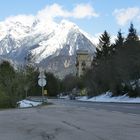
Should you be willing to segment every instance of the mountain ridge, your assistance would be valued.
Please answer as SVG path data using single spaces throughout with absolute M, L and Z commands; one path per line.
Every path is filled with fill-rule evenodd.
M 10 20 L 7 19 L 6 21 L 2 22 L 0 22 L 0 32 L 3 34 L 0 34 L 0 56 L 3 58 L 9 59 L 15 61 L 20 64 L 24 64 L 26 60 L 28 60 L 32 63 L 34 63 L 40 66 L 43 65 L 43 66 L 46 70 L 51 70 L 51 71 L 57 73 L 57 69 L 58 70 L 58 74 L 63 69 L 68 69 L 71 66 L 74 71 L 75 60 L 76 50 L 80 49 L 84 50 L 88 50 L 89 52 L 94 54 L 96 50 L 96 48 L 92 41 L 92 40 L 88 34 L 82 30 L 75 24 L 67 20 L 63 20 L 58 23 L 57 23 L 53 21 L 44 21 L 46 20 L 41 21 L 36 19 L 32 20 L 32 24 L 26 24 L 26 25 L 16 19 L 16 20 L 13 21 L 10 17 Z M 57 63 L 59 64 L 57 64 L 54 69 L 54 65 L 57 57 Z M 62 68 L 57 68 L 61 64 L 63 64 Z M 64 60 L 60 59 L 61 57 L 65 58 Z M 65 66 L 67 61 L 67 68 Z M 52 71 L 51 69 L 51 65 L 52 67 Z M 7 24 L 7 29 L 6 27 Z

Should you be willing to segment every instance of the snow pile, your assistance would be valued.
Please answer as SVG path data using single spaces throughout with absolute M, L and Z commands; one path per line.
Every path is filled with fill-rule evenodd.
M 86 96 L 81 96 L 83 97 L 78 97 L 75 99 L 82 101 L 87 101 L 88 99 L 88 97 Z
M 60 96 L 57 98 L 62 99 L 69 99 L 69 96 L 67 95 L 63 96 Z
M 16 103 L 19 105 L 19 108 L 24 108 L 31 107 L 38 106 L 42 104 L 42 102 L 37 102 L 28 100 L 24 99 L 26 100 L 23 100 Z
M 90 98 L 89 99 L 85 96 L 78 99 L 78 100 L 83 101 L 98 102 L 111 102 L 126 103 L 140 103 L 140 97 L 135 98 L 131 98 L 126 95 L 120 96 L 112 97 L 112 93 L 110 92 L 106 92 L 106 93 L 101 95 Z

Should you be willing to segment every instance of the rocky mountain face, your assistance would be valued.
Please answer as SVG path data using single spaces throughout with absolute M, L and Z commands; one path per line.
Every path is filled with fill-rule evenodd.
M 0 58 L 4 58 L 9 59 L 18 64 L 25 64 L 25 62 L 28 62 L 36 64 L 36 65 L 44 67 L 47 71 L 50 71 L 61 77 L 62 77 L 67 74 L 76 72 L 75 71 L 76 50 L 80 49 L 84 50 L 88 50 L 89 52 L 94 53 L 95 51 L 96 50 L 91 38 L 75 24 L 71 22 L 64 20 L 63 20 L 59 23 L 57 23 L 53 21 L 49 21 L 45 20 L 41 21 L 38 19 L 33 19 L 29 21 L 22 20 L 19 18 L 11 18 L 1 22 L 0 23 Z

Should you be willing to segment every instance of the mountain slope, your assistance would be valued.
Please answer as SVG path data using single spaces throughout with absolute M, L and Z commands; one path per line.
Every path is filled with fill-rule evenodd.
M 0 34 L 0 53 L 1 57 L 10 59 L 17 62 L 17 63 L 22 64 L 27 60 L 40 66 L 42 66 L 48 70 L 57 74 L 61 76 L 69 73 L 74 72 L 74 70 L 76 50 L 80 49 L 85 50 L 89 50 L 89 52 L 94 53 L 95 51 L 95 47 L 89 36 L 82 31 L 77 25 L 71 22 L 64 20 L 62 20 L 59 24 L 53 21 L 46 21 L 44 20 L 42 21 L 38 19 L 30 19 L 30 22 L 27 24 L 21 22 L 20 18 L 12 19 L 10 17 L 10 19 L 0 23 L 0 32 L 3 34 Z

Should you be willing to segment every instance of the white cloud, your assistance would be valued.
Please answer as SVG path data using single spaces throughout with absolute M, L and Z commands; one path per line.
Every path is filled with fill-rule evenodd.
M 94 10 L 91 5 L 87 4 L 80 4 L 78 5 L 73 9 L 72 16 L 76 18 L 83 18 L 90 17 L 88 18 L 93 17 L 98 17 L 99 16 Z
M 140 14 L 140 8 L 136 7 L 132 7 L 134 8 L 120 9 L 115 9 L 113 13 L 113 15 L 114 15 L 116 19 L 118 24 L 122 26 L 124 26 L 126 24 L 128 24 L 126 23 L 136 18 L 138 18 L 138 17 Z
M 57 4 L 52 4 L 54 5 L 48 5 L 45 7 L 46 8 L 38 12 L 37 17 L 42 19 L 43 18 L 48 18 L 63 17 L 68 17 L 69 16 L 69 12 L 66 10 L 64 10 L 62 6 Z
M 48 5 L 45 7 L 46 8 L 38 12 L 37 17 L 41 19 L 46 18 L 44 19 L 49 18 L 51 19 L 57 17 L 69 18 L 69 17 L 81 19 L 84 18 L 98 17 L 99 16 L 94 10 L 92 6 L 88 4 L 79 4 L 74 7 L 71 11 L 69 10 L 63 9 L 65 8 L 60 5 L 55 3 L 56 4 Z

